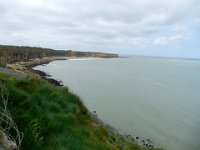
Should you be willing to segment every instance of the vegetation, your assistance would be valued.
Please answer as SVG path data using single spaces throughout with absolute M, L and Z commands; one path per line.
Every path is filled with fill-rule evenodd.
M 105 58 L 109 58 L 118 57 L 118 55 L 116 54 L 107 53 L 95 52 L 88 52 L 74 51 L 67 51 L 67 56 L 70 57 L 96 57 Z
M 19 46 L 12 46 L 0 45 L 0 61 L 6 62 L 10 63 L 18 61 L 26 61 L 31 59 L 47 57 L 56 56 L 66 56 L 66 51 L 57 51 L 52 49 L 42 48 L 35 47 Z
M 18 61 L 26 61 L 32 59 L 47 57 L 57 56 L 78 57 L 104 57 L 108 58 L 113 57 L 118 57 L 118 55 L 114 54 L 103 53 L 89 52 L 83 52 L 73 51 L 69 50 L 69 51 L 60 50 L 56 50 L 45 48 L 36 47 L 20 46 L 16 46 L 0 45 L 0 62 L 4 62 L 11 63 Z
M 63 87 L 56 87 L 41 79 L 26 77 L 28 78 L 20 79 L 11 77 L 8 75 L 0 73 L 0 82 L 5 86 L 0 86 L 0 91 L 3 91 L 0 96 L 1 103 L 0 104 L 3 108 L 2 97 L 7 96 L 8 102 L 7 107 L 13 119 L 16 123 L 18 127 L 19 131 L 23 132 L 24 137 L 21 146 L 22 150 L 69 150 L 113 150 L 122 149 L 143 150 L 154 149 L 150 148 L 141 147 L 134 143 L 130 141 L 126 140 L 121 136 L 119 141 L 114 140 L 119 136 L 114 133 L 110 134 L 107 129 L 95 123 L 88 113 L 88 111 L 85 107 L 80 99 L 75 95 L 69 92 L 67 88 Z M 5 124 L 1 122 L 1 127 L 5 128 Z M 1 90 L 3 87 L 7 90 Z M 15 134 L 13 131 L 11 134 Z

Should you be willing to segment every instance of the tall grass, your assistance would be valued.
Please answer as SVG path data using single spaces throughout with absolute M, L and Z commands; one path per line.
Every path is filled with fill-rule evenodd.
M 13 149 L 20 150 L 22 139 L 23 141 L 23 133 L 20 132 L 17 126 L 17 125 L 13 119 L 7 107 L 8 107 L 8 98 L 9 94 L 5 87 L 5 86 L 0 80 L 0 82 L 1 92 L 0 90 L 1 99 L 0 115 L 1 135 L 3 140 L 3 135 L 5 139 L 6 137 L 7 142 L 9 141 L 11 145 L 9 146 L 13 148 Z M 1 145 L 2 145 L 6 146 L 2 143 Z
M 21 144 L 21 149 L 24 150 L 97 150 L 104 150 L 127 149 L 139 150 L 148 149 L 148 148 L 139 147 L 139 146 L 135 144 L 124 140 L 119 144 L 114 142 L 114 140 L 109 136 L 108 131 L 104 128 L 100 126 L 94 124 L 91 117 L 88 115 L 88 111 L 79 98 L 75 95 L 69 92 L 67 88 L 61 87 L 55 87 L 45 81 L 35 78 L 18 79 L 12 78 L 6 75 L 0 74 L 0 81 L 4 83 L 5 87 L 9 92 L 8 99 L 8 108 L 20 131 L 24 133 L 24 138 Z

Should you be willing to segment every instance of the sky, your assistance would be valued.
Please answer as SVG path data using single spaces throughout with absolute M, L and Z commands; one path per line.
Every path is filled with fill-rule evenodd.
M 51 48 L 61 50 L 101 51 L 106 52 L 116 53 L 124 55 L 128 54 L 133 55 L 165 56 L 180 57 L 191 57 L 200 58 L 200 0 L 0 0 L 0 44 L 5 45 L 10 45 L 31 46 Z

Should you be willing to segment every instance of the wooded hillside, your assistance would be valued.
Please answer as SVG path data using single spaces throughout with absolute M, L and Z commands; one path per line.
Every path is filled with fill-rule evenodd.
M 10 63 L 17 61 L 21 61 L 33 59 L 38 58 L 48 57 L 55 56 L 67 56 L 66 51 L 59 51 L 51 49 L 35 47 L 19 46 L 8 46 L 0 45 L 0 61 L 4 61 Z
M 18 61 L 24 61 L 37 58 L 50 57 L 54 56 L 73 57 L 98 57 L 107 58 L 118 57 L 118 55 L 116 54 L 105 53 L 95 52 L 85 52 L 66 50 L 68 51 L 62 50 L 56 50 L 45 48 L 36 47 L 20 46 L 14 46 L 4 45 L 0 45 L 0 62 L 12 63 Z

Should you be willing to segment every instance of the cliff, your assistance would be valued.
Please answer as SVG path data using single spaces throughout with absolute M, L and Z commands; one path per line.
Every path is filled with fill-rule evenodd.
M 32 59 L 48 57 L 54 57 L 52 56 L 61 57 L 98 57 L 107 58 L 118 57 L 118 55 L 116 54 L 105 53 L 95 52 L 85 52 L 66 50 L 57 50 L 46 48 L 35 47 L 21 46 L 14 46 L 4 45 L 0 45 L 0 62 L 4 62 L 11 63 L 18 61 L 26 61 Z
M 95 52 L 88 52 L 74 51 L 67 51 L 67 56 L 70 57 L 92 57 L 107 58 L 114 58 L 119 56 L 116 54 L 107 53 Z

